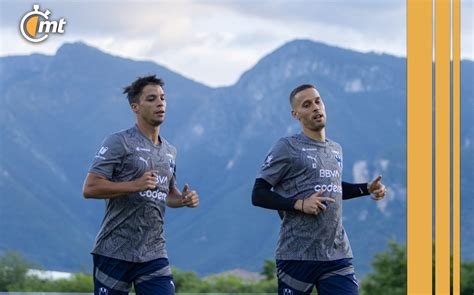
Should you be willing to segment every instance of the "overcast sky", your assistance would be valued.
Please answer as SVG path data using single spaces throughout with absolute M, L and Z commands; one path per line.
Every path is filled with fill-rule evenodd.
M 163 1 L 25 1 L 0 0 L 0 56 L 29 54 L 33 52 L 52 54 L 65 42 L 81 41 L 109 53 L 138 60 L 151 60 L 195 80 L 211 86 L 221 86 L 234 84 L 242 73 L 250 68 L 264 56 L 290 40 L 303 38 L 365 52 L 372 51 L 389 53 L 398 56 L 406 56 L 406 1 L 395 0 L 351 1 L 334 0 L 330 1 L 280 1 L 276 0 L 204 1 L 193 0 Z M 33 3 L 40 3 L 40 11 L 51 10 L 50 21 L 64 17 L 67 22 L 64 35 L 51 35 L 44 43 L 32 44 L 24 40 L 19 33 L 19 23 L 24 14 L 32 10 Z M 473 59 L 473 0 L 462 1 L 461 48 L 463 57 Z

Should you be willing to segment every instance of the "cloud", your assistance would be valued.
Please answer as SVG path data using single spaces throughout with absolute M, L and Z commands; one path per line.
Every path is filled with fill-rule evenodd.
M 365 52 L 371 51 L 384 52 L 404 57 L 406 50 L 406 4 L 404 0 L 378 1 L 311 1 L 307 0 L 285 1 L 281 0 L 237 1 L 208 1 L 197 0 L 161 1 L 117 1 L 107 0 L 91 2 L 77 1 L 41 1 L 41 10 L 50 9 L 52 18 L 66 17 L 66 34 L 59 36 L 52 36 L 44 43 L 33 45 L 20 38 L 18 30 L 19 21 L 24 14 L 32 9 L 32 1 L 2 0 L 0 10 L 1 40 L 0 55 L 27 54 L 34 52 L 53 54 L 63 42 L 83 41 L 106 52 L 129 58 L 154 61 L 193 79 L 211 86 L 220 86 L 234 84 L 242 73 L 254 65 L 261 58 L 286 42 L 296 39 L 309 39 Z M 462 0 L 462 55 L 472 58 L 472 1 Z
M 461 53 L 462 58 L 474 59 L 474 5 L 473 1 L 463 0 L 461 3 L 461 14 L 460 16 L 461 20 L 460 24 L 461 36 L 461 49 L 460 47 Z
M 368 181 L 369 177 L 368 178 L 369 173 L 367 165 L 367 161 L 363 160 L 359 160 L 354 163 L 352 169 L 353 178 L 355 183 L 364 183 Z

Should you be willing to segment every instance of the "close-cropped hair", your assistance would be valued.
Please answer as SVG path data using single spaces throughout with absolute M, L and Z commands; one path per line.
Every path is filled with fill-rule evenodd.
M 129 104 L 135 103 L 139 103 L 139 97 L 144 87 L 148 85 L 158 85 L 162 88 L 164 86 L 164 82 L 161 78 L 157 78 L 156 75 L 149 75 L 151 76 L 139 77 L 134 81 L 133 81 L 131 85 L 124 87 L 123 93 L 126 94 L 129 102 Z
M 293 106 L 293 102 L 295 97 L 299 92 L 307 89 L 312 88 L 316 89 L 316 87 L 314 85 L 310 84 L 303 84 L 298 86 L 292 90 L 289 97 L 290 105 Z

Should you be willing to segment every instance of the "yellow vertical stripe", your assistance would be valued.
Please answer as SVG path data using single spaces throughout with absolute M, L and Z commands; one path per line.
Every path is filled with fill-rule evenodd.
M 453 0 L 452 24 L 453 60 L 452 72 L 453 113 L 453 184 L 452 182 L 453 188 L 453 295 L 460 295 L 460 0 Z
M 432 295 L 432 0 L 407 0 L 407 295 Z
M 450 0 L 436 0 L 435 3 L 435 208 L 435 259 L 436 263 L 435 272 L 435 286 L 437 295 L 450 295 L 450 244 L 451 240 L 450 231 L 450 206 L 451 202 L 450 197 L 450 158 L 451 154 L 450 147 L 450 67 Z

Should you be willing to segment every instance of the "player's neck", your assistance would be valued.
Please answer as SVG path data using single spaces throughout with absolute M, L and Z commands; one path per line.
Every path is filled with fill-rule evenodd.
M 142 121 L 138 120 L 136 124 L 139 129 L 143 134 L 146 137 L 154 144 L 158 144 L 160 143 L 159 138 L 160 126 L 153 126 Z
M 325 133 L 325 129 L 323 128 L 320 130 L 314 131 L 316 130 L 312 130 L 305 128 L 303 128 L 303 133 L 308 137 L 314 140 L 318 141 L 325 142 L 326 138 Z

